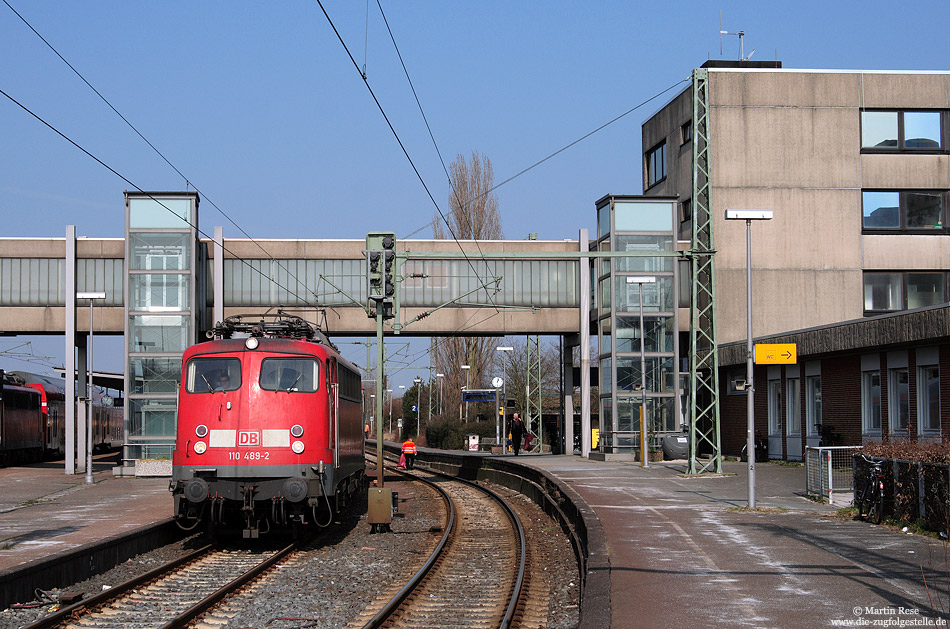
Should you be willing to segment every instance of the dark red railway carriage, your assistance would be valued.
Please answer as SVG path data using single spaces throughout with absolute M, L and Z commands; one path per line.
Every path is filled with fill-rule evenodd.
M 246 322 L 243 316 L 231 317 L 214 329 L 214 340 L 191 347 L 184 353 L 171 487 L 174 498 L 175 517 L 180 527 L 190 530 L 205 521 L 213 530 L 242 529 L 245 537 L 256 537 L 272 529 L 311 524 L 326 525 L 360 488 L 365 487 L 360 374 L 318 330 L 298 317 L 280 314 L 267 321 Z

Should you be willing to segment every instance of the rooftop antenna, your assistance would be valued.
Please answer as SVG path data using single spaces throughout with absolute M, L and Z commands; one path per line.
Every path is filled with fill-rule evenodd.
M 744 42 L 743 44 L 744 31 L 741 30 L 737 32 L 731 32 L 722 29 L 722 16 L 720 10 L 720 55 L 723 55 L 722 35 L 734 35 L 738 36 L 740 49 L 739 54 L 739 61 L 746 61 L 750 59 L 756 50 L 754 48 L 748 56 L 744 56 Z

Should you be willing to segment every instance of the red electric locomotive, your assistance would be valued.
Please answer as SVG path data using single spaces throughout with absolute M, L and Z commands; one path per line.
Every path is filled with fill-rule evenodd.
M 252 323 L 239 314 L 226 320 L 213 330 L 213 340 L 190 347 L 184 354 L 171 487 L 178 526 L 189 531 L 205 521 L 212 530 L 243 529 L 244 538 L 254 538 L 274 528 L 294 528 L 303 524 L 329 525 L 335 513 L 365 484 L 364 439 L 361 417 L 361 380 L 358 372 L 321 333 L 301 318 L 280 313 L 266 321 L 259 318 Z

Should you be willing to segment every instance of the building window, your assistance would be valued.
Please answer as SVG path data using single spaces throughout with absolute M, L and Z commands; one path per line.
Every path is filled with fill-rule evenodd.
M 945 279 L 943 273 L 937 272 L 927 273 L 906 273 L 907 299 L 907 308 L 911 309 L 935 305 L 945 302 L 944 293 Z
M 680 217 L 678 235 L 679 240 L 692 240 L 692 214 L 691 199 L 686 199 L 680 203 Z
M 788 435 L 800 435 L 801 431 L 800 398 L 800 378 L 787 378 L 786 383 L 786 423 Z
M 681 223 L 690 221 L 692 217 L 691 199 L 687 199 L 682 201 L 680 205 L 680 221 Z
M 879 370 L 862 372 L 862 423 L 863 433 L 867 434 L 869 433 L 880 434 L 881 430 L 881 397 L 880 374 Z
M 948 192 L 933 190 L 893 191 L 876 191 L 864 190 L 862 194 L 862 226 L 865 233 L 869 233 L 881 231 L 922 232 L 932 233 L 936 230 L 943 230 L 943 209 L 947 204 Z
M 665 179 L 666 175 L 666 166 L 665 153 L 666 143 L 664 141 L 646 153 L 647 185 L 648 188 Z
M 822 422 L 821 415 L 821 406 L 822 402 L 821 387 L 821 377 L 818 375 L 806 377 L 806 424 L 809 435 L 817 435 Z
M 681 145 L 690 142 L 692 139 L 693 132 L 692 127 L 692 121 L 688 121 L 681 126 Z
M 678 294 L 678 308 L 689 308 L 691 303 L 691 290 L 690 271 L 691 260 L 678 260 L 677 262 L 679 269 Z
M 866 151 L 942 151 L 946 149 L 946 138 L 947 112 L 935 111 L 861 111 L 861 124 L 862 149 Z
M 782 410 L 781 399 L 781 380 L 768 380 L 768 413 L 769 435 L 778 435 L 781 433 L 780 424 Z
M 947 272 L 930 271 L 926 272 L 864 272 L 864 307 L 866 315 L 871 315 L 930 306 L 946 303 Z
M 864 308 L 866 313 L 876 313 L 902 310 L 903 274 L 899 273 L 865 272 L 864 277 Z
M 905 432 L 909 425 L 909 377 L 908 368 L 888 369 L 889 423 L 891 433 L 898 431 Z
M 918 384 L 917 382 L 919 430 L 922 434 L 940 432 L 939 368 L 935 365 L 931 366 L 923 366 L 918 368 Z

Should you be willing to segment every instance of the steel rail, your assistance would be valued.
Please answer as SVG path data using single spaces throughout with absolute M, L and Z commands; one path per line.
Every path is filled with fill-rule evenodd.
M 235 579 L 226 584 L 191 607 L 180 614 L 174 619 L 162 625 L 159 629 L 176 629 L 182 627 L 186 627 L 189 623 L 202 615 L 227 596 L 259 576 L 278 562 L 299 548 L 299 542 L 295 541 Z
M 512 507 L 498 493 L 471 481 L 455 477 L 433 470 L 427 470 L 432 473 L 467 484 L 489 495 L 501 505 L 517 530 L 519 538 L 519 553 L 520 557 L 517 577 L 512 592 L 511 597 L 500 627 L 505 628 L 510 627 L 519 603 L 523 584 L 526 566 L 526 536 L 520 520 Z
M 195 561 L 208 553 L 212 550 L 213 545 L 206 545 L 184 556 L 174 560 L 104 591 L 65 607 L 24 627 L 24 629 L 45 629 L 59 626 L 72 617 L 81 615 L 85 611 L 112 601 L 139 586 L 162 577 L 182 566 Z
M 450 525 L 446 525 L 446 531 L 437 547 L 423 566 L 391 600 L 371 619 L 364 625 L 363 629 L 375 629 L 382 626 L 419 584 L 439 558 L 454 527 L 455 513 L 453 502 L 445 490 L 428 480 L 396 469 L 390 468 L 406 476 L 424 482 L 436 489 L 450 505 Z M 519 558 L 518 571 L 507 606 L 499 627 L 504 628 L 510 627 L 520 601 L 526 566 L 526 536 L 519 518 L 510 505 L 497 493 L 476 483 L 446 474 L 430 468 L 422 468 L 428 472 L 444 478 L 466 484 L 489 496 L 501 506 L 517 531 L 519 539 Z
M 446 546 L 449 539 L 455 528 L 456 518 L 455 506 L 447 492 L 437 485 L 426 479 L 403 473 L 404 475 L 427 484 L 439 492 L 446 504 L 448 512 L 444 534 L 435 548 L 421 568 L 413 575 L 402 589 L 372 618 L 364 625 L 363 629 L 374 629 L 380 627 L 392 614 L 418 585 L 438 560 Z

